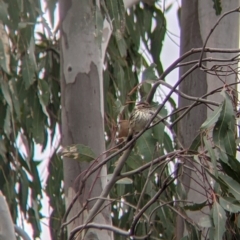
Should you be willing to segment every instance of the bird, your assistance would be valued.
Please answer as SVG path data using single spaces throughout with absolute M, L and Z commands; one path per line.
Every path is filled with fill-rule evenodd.
M 155 112 L 148 102 L 142 101 L 138 103 L 137 103 L 134 108 L 130 116 L 129 121 L 129 130 L 127 140 L 127 142 L 131 141 L 134 135 L 144 129 L 146 125 L 155 113 Z

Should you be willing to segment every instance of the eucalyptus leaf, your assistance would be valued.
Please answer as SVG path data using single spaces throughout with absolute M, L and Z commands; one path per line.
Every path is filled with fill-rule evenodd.
M 215 8 L 215 13 L 216 15 L 220 15 L 222 11 L 221 0 L 212 0 L 214 4 L 213 5 L 214 10 Z
M 220 205 L 227 211 L 229 212 L 236 213 L 240 212 L 240 203 L 233 198 L 229 197 L 220 197 L 219 200 Z
M 20 123 L 21 120 L 21 111 L 20 109 L 21 103 L 19 99 L 17 87 L 16 81 L 15 79 L 11 79 L 9 82 L 9 88 L 11 92 L 11 96 L 12 104 L 16 114 L 17 118 Z
M 200 227 L 209 228 L 213 226 L 213 222 L 212 218 L 208 215 L 201 217 L 198 222 L 198 224 Z
M 228 191 L 237 199 L 235 200 L 240 200 L 240 185 L 239 183 L 228 176 L 224 175 L 220 175 L 219 177 L 224 181 L 228 188 Z
M 0 66 L 6 73 L 10 73 L 10 64 L 9 66 L 10 61 L 9 48 L 7 36 L 6 36 L 7 34 L 4 28 L 4 27 L 0 21 L 0 32 L 1 36 L 0 41 Z
M 12 122 L 11 115 L 11 110 L 9 106 L 7 108 L 6 115 L 4 120 L 4 124 L 3 128 L 4 126 L 4 131 L 7 137 L 10 138 L 10 135 L 12 131 L 12 127 L 11 122 Z
M 25 88 L 27 89 L 33 84 L 36 79 L 35 74 L 35 67 L 33 62 L 32 59 L 30 59 L 28 55 L 25 55 L 23 58 L 22 67 L 22 71 L 23 79 L 25 84 Z
M 233 106 L 231 98 L 227 92 L 226 91 L 222 91 L 221 93 L 224 97 L 224 99 L 219 117 L 214 127 L 213 132 L 213 140 L 219 152 L 221 158 L 224 162 L 228 163 L 228 159 L 227 155 L 234 156 L 235 156 L 236 152 L 235 135 L 235 115 Z
M 0 16 L 1 22 L 2 20 L 4 24 L 8 23 L 8 4 L 3 1 L 0 1 Z
M 116 184 L 132 184 L 133 182 L 133 180 L 129 178 L 126 177 L 121 179 L 117 181 L 116 180 Z M 107 177 L 107 181 L 110 181 L 113 175 L 114 174 L 108 174 Z
M 73 145 L 65 147 L 61 150 L 59 154 L 63 157 L 65 157 L 75 159 L 81 162 L 90 162 L 96 158 L 96 156 L 92 149 L 89 147 L 82 144 L 75 144 L 77 145 Z
M 140 167 L 145 163 L 147 162 L 143 160 L 139 155 L 132 153 L 131 153 L 126 162 L 126 165 L 132 170 L 136 169 Z
M 149 129 L 142 135 L 141 136 L 137 141 L 137 145 L 138 153 L 143 157 L 145 161 L 150 162 L 152 159 L 153 161 L 153 156 L 155 149 L 156 140 L 155 140 L 152 138 L 151 129 Z
M 208 151 L 212 164 L 214 173 L 216 177 L 218 176 L 217 165 L 217 157 L 213 149 L 213 147 L 211 143 L 211 141 L 207 140 L 207 137 L 205 136 L 204 135 L 203 139 L 205 146 Z
M 211 115 L 212 116 L 209 116 L 205 122 L 201 125 L 201 129 L 207 129 L 213 126 L 218 120 L 223 107 L 223 104 L 220 105 L 220 106 L 215 109 Z
M 168 151 L 166 152 L 172 152 L 174 148 L 173 147 L 173 140 L 170 138 L 169 133 L 168 135 L 165 131 L 164 133 L 164 141 L 163 141 L 165 149 Z
M 189 148 L 190 152 L 191 151 L 197 152 L 199 147 L 200 147 L 202 142 L 202 138 L 201 133 L 198 133 L 197 135 L 193 140 Z
M 207 201 L 205 201 L 201 203 L 196 203 L 189 205 L 185 205 L 184 208 L 186 210 L 194 211 L 198 211 L 205 207 L 207 203 Z
M 25 214 L 27 210 L 27 201 L 29 196 L 28 195 L 29 183 L 27 175 L 25 171 L 21 169 L 20 170 L 20 176 L 21 176 L 19 188 L 20 201 L 20 205 L 21 209 Z
M 143 71 L 141 80 L 142 82 L 146 80 L 156 80 L 157 78 L 156 73 L 155 75 L 155 70 L 156 64 L 151 64 L 150 66 Z
M 214 239 L 217 240 L 222 239 L 223 235 L 226 230 L 226 226 L 225 228 L 227 218 L 224 210 L 218 202 L 215 202 L 213 205 L 213 220 L 215 228 L 214 231 Z

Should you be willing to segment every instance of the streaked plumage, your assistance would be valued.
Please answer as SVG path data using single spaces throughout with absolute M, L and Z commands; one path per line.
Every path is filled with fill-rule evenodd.
M 139 132 L 143 129 L 144 129 L 146 125 L 151 118 L 154 113 L 154 112 L 150 105 L 146 102 L 141 102 L 137 104 L 136 105 L 131 114 L 129 121 L 129 131 L 127 141 L 129 141 L 132 139 L 133 135 Z

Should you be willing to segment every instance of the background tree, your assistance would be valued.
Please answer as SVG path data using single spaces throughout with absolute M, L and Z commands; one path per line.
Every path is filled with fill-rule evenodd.
M 61 27 L 61 51 L 62 61 L 61 68 L 62 124 L 62 144 L 65 146 L 78 143 L 90 147 L 98 157 L 105 151 L 104 126 L 103 79 L 102 81 L 103 62 L 101 48 L 101 38 L 100 33 L 96 27 L 96 21 L 99 21 L 97 27 L 102 29 L 103 21 L 99 7 L 91 1 L 74 1 L 70 2 L 64 0 L 59 2 Z M 76 195 L 78 196 L 69 214 L 68 219 L 75 219 L 68 224 L 69 233 L 75 227 L 85 222 L 91 208 L 92 202 L 86 208 L 85 204 L 89 199 L 100 195 L 106 183 L 106 166 L 104 166 L 95 173 L 89 177 L 85 183 L 85 189 L 81 190 L 82 179 L 86 173 L 91 164 L 83 162 L 79 164 L 76 160 L 66 159 L 63 162 L 65 192 L 66 200 L 66 207 L 69 207 Z M 92 220 L 100 223 L 111 224 L 111 210 L 109 205 Z M 85 239 L 111 239 L 112 232 L 98 231 L 93 229 L 86 234 Z M 81 217 L 76 217 L 76 213 L 83 211 Z M 102 161 L 103 156 L 97 161 Z M 98 13 L 99 19 L 96 18 Z
M 210 29 L 213 29 L 213 22 L 217 22 L 219 16 L 221 12 L 226 12 L 238 7 L 240 1 L 231 1 L 220 4 L 216 3 L 213 9 L 211 1 L 186 1 L 182 0 L 181 23 L 181 32 L 180 55 L 194 48 L 202 47 L 210 33 Z M 236 75 L 216 71 L 215 74 L 208 74 L 208 69 L 214 68 L 215 63 L 210 62 L 202 63 L 201 68 L 189 74 L 181 84 L 179 89 L 186 94 L 196 96 L 202 96 L 204 93 L 213 91 L 224 84 L 228 84 L 236 82 Z M 239 44 L 239 28 L 237 23 L 239 18 L 238 14 L 231 14 L 224 19 L 218 26 L 211 35 L 207 43 L 206 47 L 227 48 L 238 48 Z M 207 116 L 211 116 L 212 112 L 212 108 L 202 105 L 190 110 L 179 124 L 178 128 L 179 132 L 179 136 L 184 146 L 189 147 L 198 132 L 200 127 L 205 120 Z M 185 169 L 186 173 L 183 175 L 182 182 L 186 188 L 187 200 L 200 203 L 207 200 L 205 189 L 199 184 L 200 178 L 190 169 Z M 188 216 L 196 222 L 205 215 L 204 212 L 209 214 L 209 207 L 198 211 L 188 212 Z M 217 58 L 229 59 L 235 56 L 231 53 L 210 53 L 207 52 L 201 57 L 206 58 L 212 57 Z M 183 222 L 182 218 L 178 215 L 177 239 L 182 239 L 184 227 L 182 226 Z M 191 101 L 180 96 L 179 99 L 179 108 L 183 107 L 191 103 Z M 221 102 L 222 96 L 218 93 L 208 96 L 209 100 L 217 101 Z M 189 56 L 186 61 L 198 60 L 201 53 Z M 180 67 L 180 76 L 189 70 L 191 66 Z M 186 161 L 187 165 L 192 166 L 191 162 Z M 232 86 L 232 91 L 236 90 L 235 86 Z M 231 39 L 227 38 L 231 32 Z M 238 95 L 234 93 L 236 97 Z

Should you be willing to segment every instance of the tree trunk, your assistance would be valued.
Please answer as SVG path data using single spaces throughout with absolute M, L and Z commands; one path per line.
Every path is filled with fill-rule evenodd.
M 180 54 L 184 53 L 192 48 L 202 47 L 208 34 L 219 17 L 215 15 L 215 11 L 213 8 L 213 2 L 208 0 L 182 0 L 181 23 Z M 223 20 L 211 36 L 211 37 L 206 46 L 216 48 L 238 48 L 239 36 L 238 25 L 239 23 L 238 14 L 234 13 L 223 19 Z M 212 111 L 205 106 L 202 105 L 191 110 L 179 124 L 178 127 L 178 134 L 185 147 L 189 147 L 201 125 L 206 118 Z M 200 96 L 218 87 L 223 85 L 216 76 L 208 75 L 201 71 L 197 70 L 192 73 L 184 80 L 180 86 L 181 91 L 189 95 L 196 96 Z M 198 202 L 202 202 L 206 200 L 204 193 L 202 188 L 192 180 L 200 181 L 199 176 L 185 167 L 184 171 L 188 174 L 184 174 L 181 180 L 186 189 L 188 201 Z M 184 236 L 184 223 L 181 217 L 178 215 L 176 234 L 176 239 L 179 240 Z M 223 13 L 237 7 L 239 3 L 238 0 L 232 0 L 230 1 L 222 2 L 222 13 Z M 199 220 L 203 215 L 203 212 L 189 212 L 188 215 L 196 224 Z M 206 57 L 213 57 L 230 58 L 232 54 L 220 54 L 208 53 L 203 55 Z M 191 104 L 191 101 L 179 97 L 179 108 Z M 221 102 L 221 98 L 219 94 L 215 94 L 214 96 L 210 96 L 209 99 L 216 101 Z M 235 81 L 236 76 L 224 78 L 227 84 Z M 180 76 L 190 68 L 188 66 L 180 68 Z M 199 54 L 195 54 L 194 56 L 189 57 L 186 61 L 199 59 Z M 207 67 L 211 67 L 213 63 L 206 63 Z M 204 213 L 208 211 L 208 209 L 204 209 Z M 192 166 L 188 161 L 186 164 Z
M 74 1 L 60 0 L 61 38 L 61 52 L 62 56 L 61 83 L 62 105 L 62 145 L 65 146 L 73 144 L 82 144 L 88 146 L 94 151 L 97 156 L 104 152 L 105 148 L 104 131 L 103 89 L 102 78 L 102 55 L 96 36 L 94 8 L 94 1 L 85 0 L 81 1 L 73 0 Z M 89 163 L 84 162 L 80 163 L 75 160 L 69 159 L 64 159 L 64 179 L 66 199 L 66 207 L 68 207 L 72 200 L 78 192 L 80 186 L 80 182 L 84 172 L 89 167 Z M 89 178 L 84 187 L 83 191 L 74 205 L 68 217 L 69 220 L 82 210 L 84 204 L 88 198 L 99 196 L 106 183 L 106 167 L 104 166 L 101 170 Z M 90 229 L 83 239 L 112 239 L 112 234 L 110 231 Z M 97 223 L 107 224 L 111 224 L 111 206 L 105 208 L 92 220 Z M 86 210 L 68 226 L 68 235 L 73 228 L 83 224 L 94 202 L 90 202 Z
M 0 193 L 0 230 L 0 239 L 3 240 L 16 240 L 15 231 L 14 232 L 14 227 L 9 209 L 6 201 L 0 190 Z

